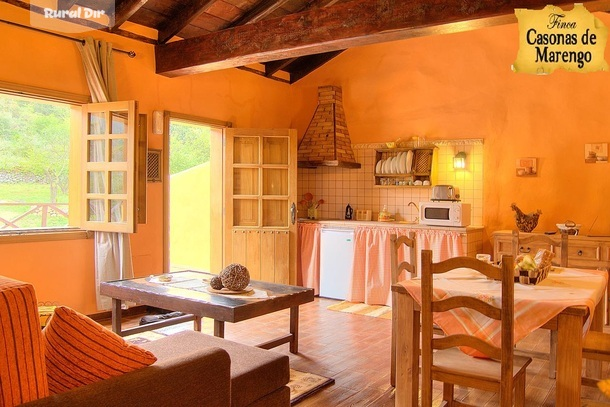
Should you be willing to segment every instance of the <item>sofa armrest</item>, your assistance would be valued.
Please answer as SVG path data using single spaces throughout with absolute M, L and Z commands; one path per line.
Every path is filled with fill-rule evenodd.
M 142 407 L 191 406 L 202 405 L 212 407 L 230 407 L 230 358 L 225 350 L 215 347 L 208 347 L 184 355 L 157 361 L 152 365 L 135 371 L 71 390 L 67 392 L 47 397 L 24 404 L 23 406 L 79 406 L 96 407 L 119 406 Z

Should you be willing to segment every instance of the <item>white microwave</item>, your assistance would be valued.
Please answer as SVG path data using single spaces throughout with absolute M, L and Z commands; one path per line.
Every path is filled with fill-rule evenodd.
M 453 201 L 434 201 L 430 202 L 420 202 L 420 224 L 437 226 L 460 227 L 470 226 L 471 220 L 471 206 L 470 204 Z

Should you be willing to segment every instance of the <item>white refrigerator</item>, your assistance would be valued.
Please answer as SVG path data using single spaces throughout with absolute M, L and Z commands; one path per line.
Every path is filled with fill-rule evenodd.
M 329 228 L 322 228 L 321 233 L 320 266 L 320 296 L 330 298 L 344 300 L 346 299 L 349 291 L 352 277 L 352 272 L 354 248 L 354 229 L 339 228 L 335 229 Z

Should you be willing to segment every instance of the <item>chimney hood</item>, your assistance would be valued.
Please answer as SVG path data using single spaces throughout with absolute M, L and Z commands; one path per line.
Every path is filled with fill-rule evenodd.
M 361 168 L 361 164 L 356 162 L 352 148 L 342 103 L 342 91 L 340 87 L 334 86 L 323 86 L 318 88 L 318 105 L 309 125 L 298 147 L 298 168 L 315 168 L 321 166 L 325 166 L 349 168 Z

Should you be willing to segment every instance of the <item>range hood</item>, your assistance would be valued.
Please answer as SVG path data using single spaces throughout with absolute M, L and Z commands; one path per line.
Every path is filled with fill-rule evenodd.
M 325 166 L 349 168 L 361 168 L 361 164 L 356 162 L 352 148 L 342 103 L 342 91 L 340 87 L 334 86 L 323 86 L 318 88 L 318 105 L 309 125 L 298 147 L 298 168 L 315 168 L 321 166 Z

